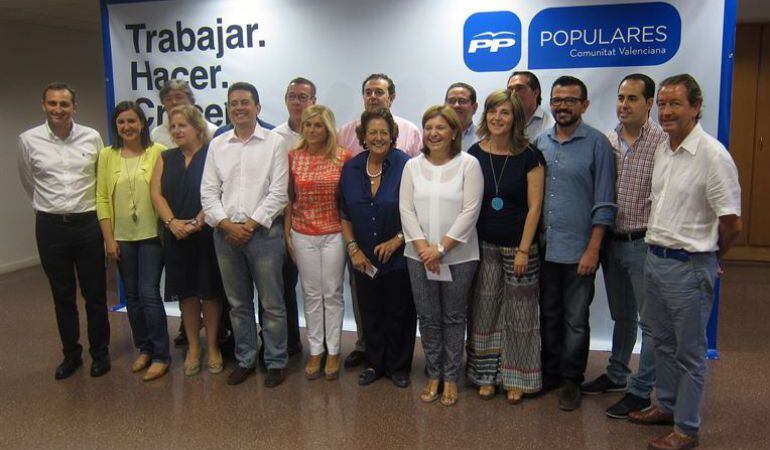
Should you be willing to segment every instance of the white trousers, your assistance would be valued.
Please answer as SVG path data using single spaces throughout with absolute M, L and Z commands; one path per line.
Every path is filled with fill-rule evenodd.
M 302 234 L 292 230 L 291 233 L 295 251 L 295 256 L 302 288 L 307 332 L 311 355 L 318 355 L 324 353 L 324 341 L 330 355 L 338 355 L 340 351 L 340 337 L 344 314 L 343 285 L 345 261 L 345 250 L 343 238 L 341 233 L 314 236 Z

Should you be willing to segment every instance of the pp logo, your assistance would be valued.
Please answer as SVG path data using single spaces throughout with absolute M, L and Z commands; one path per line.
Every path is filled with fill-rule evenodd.
M 498 11 L 496 12 L 485 12 L 472 14 L 464 23 L 464 61 L 467 67 L 475 72 L 507 71 L 513 68 L 519 63 L 521 56 L 521 23 L 519 18 L 510 11 Z

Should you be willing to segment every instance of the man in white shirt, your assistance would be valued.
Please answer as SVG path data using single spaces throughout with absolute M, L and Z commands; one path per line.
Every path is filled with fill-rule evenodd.
M 75 92 L 65 84 L 56 82 L 47 85 L 43 93 L 42 108 L 48 118 L 44 124 L 26 131 L 19 136 L 19 172 L 23 187 L 31 198 L 36 215 L 36 237 L 41 263 L 51 286 L 59 332 L 63 347 L 64 359 L 54 372 L 57 380 L 68 378 L 82 365 L 82 347 L 79 342 L 80 329 L 78 315 L 75 273 L 85 302 L 88 327 L 89 351 L 92 357 L 91 376 L 96 377 L 106 374 L 111 368 L 108 348 L 110 335 L 106 298 L 106 279 L 104 245 L 95 210 L 96 165 L 99 151 L 104 146 L 97 130 L 74 123 L 73 118 L 77 108 Z
M 288 159 L 281 136 L 259 126 L 256 119 L 261 108 L 257 89 L 249 83 L 237 82 L 228 88 L 228 113 L 234 128 L 215 138 L 210 144 L 201 184 L 201 201 L 207 223 L 216 229 L 214 235 L 215 247 L 225 289 L 231 309 L 230 315 L 235 338 L 235 356 L 238 364 L 228 378 L 228 385 L 241 384 L 254 370 L 257 363 L 258 342 L 253 293 L 255 285 L 263 310 L 264 359 L 268 374 L 264 381 L 265 387 L 274 387 L 284 382 L 287 357 L 286 309 L 283 299 L 283 273 L 275 268 L 282 266 L 285 253 L 283 233 L 283 211 L 288 202 Z
M 316 85 L 311 81 L 302 77 L 297 77 L 289 82 L 285 95 L 285 102 L 289 117 L 285 122 L 277 126 L 272 130 L 283 137 L 287 151 L 291 150 L 300 136 L 300 127 L 302 114 L 306 108 L 316 103 Z M 287 315 L 288 351 L 289 356 L 301 354 L 302 348 L 299 331 L 297 299 L 296 298 L 296 287 L 298 279 L 298 270 L 296 265 L 288 255 L 286 254 L 283 267 L 284 287 L 284 298 Z
M 170 120 L 167 113 L 177 106 L 188 105 L 195 105 L 195 100 L 194 95 L 187 81 L 175 79 L 172 79 L 165 82 L 159 93 L 159 97 L 163 105 L 164 112 L 161 118 L 158 119 L 158 126 L 152 129 L 150 135 L 152 141 L 159 143 L 168 148 L 176 148 L 177 146 L 171 135 L 170 128 Z M 212 138 L 217 129 L 216 125 L 206 121 L 209 138 Z
M 651 327 L 655 350 L 657 406 L 645 411 L 632 412 L 628 415 L 632 422 L 644 424 L 673 424 L 674 428 L 670 433 L 651 442 L 648 449 L 683 449 L 697 446 L 706 371 L 706 329 L 714 298 L 714 286 L 719 270 L 719 260 L 731 247 L 742 227 L 740 216 L 741 197 L 737 169 L 730 155 L 722 144 L 703 130 L 699 122 L 703 99 L 700 87 L 692 76 L 684 74 L 666 78 L 659 87 L 657 102 L 659 123 L 669 137 L 656 149 L 651 186 L 652 202 L 645 241 L 649 246 L 645 267 L 645 316 Z
M 526 133 L 527 137 L 532 141 L 545 130 L 552 128 L 555 123 L 552 115 L 543 110 L 541 103 L 542 100 L 540 82 L 534 73 L 527 71 L 516 71 L 508 78 L 507 88 L 518 95 L 524 106 L 527 120 Z
M 369 112 L 380 108 L 391 109 L 392 104 L 396 97 L 396 90 L 393 80 L 385 74 L 372 74 L 362 82 L 362 94 L 364 102 L 364 108 Z M 393 118 L 398 127 L 398 136 L 395 147 L 405 152 L 412 157 L 419 155 L 422 147 L 422 142 L 420 130 L 416 125 L 409 121 L 393 114 Z M 343 125 L 339 130 L 338 141 L 340 146 L 350 149 L 354 156 L 364 151 L 358 140 L 355 130 L 360 123 L 360 117 Z
M 390 110 L 392 104 L 396 96 L 396 89 L 393 80 L 385 74 L 378 73 L 369 75 L 362 83 L 362 93 L 365 110 L 371 111 L 383 108 Z M 412 157 L 419 155 L 422 147 L 422 140 L 419 128 L 406 119 L 393 115 L 393 119 L 398 128 L 398 135 L 395 146 Z M 344 363 L 345 367 L 351 368 L 362 364 L 365 358 L 364 332 L 360 315 L 354 282 L 353 272 L 349 265 L 351 285 L 351 298 L 358 335 L 354 351 L 349 354 Z M 347 123 L 340 128 L 338 135 L 338 142 L 340 146 L 351 150 L 354 156 L 364 151 L 358 140 L 356 129 L 360 124 L 360 117 Z
M 473 122 L 473 117 L 478 107 L 476 90 L 468 84 L 461 82 L 456 82 L 449 86 L 445 95 L 445 104 L 453 109 L 456 113 L 463 127 L 462 140 L 462 150 L 467 151 L 478 139 L 476 135 L 476 126 Z

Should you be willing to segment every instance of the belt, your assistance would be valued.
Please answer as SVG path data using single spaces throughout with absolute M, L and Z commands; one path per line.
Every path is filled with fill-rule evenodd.
M 709 254 L 714 252 L 689 252 L 685 250 L 681 249 L 673 249 L 659 246 L 655 245 L 651 245 L 648 247 L 650 252 L 659 257 L 669 259 L 674 259 L 683 262 L 688 262 L 693 256 Z
M 647 229 L 642 229 L 642 230 L 624 233 L 610 232 L 611 238 L 615 240 L 626 241 L 632 241 L 645 238 L 646 233 Z
M 36 214 L 41 217 L 52 220 L 64 223 L 68 223 L 82 220 L 94 217 L 96 216 L 96 212 L 92 211 L 77 213 L 70 213 L 58 214 L 45 212 L 41 211 L 37 211 Z

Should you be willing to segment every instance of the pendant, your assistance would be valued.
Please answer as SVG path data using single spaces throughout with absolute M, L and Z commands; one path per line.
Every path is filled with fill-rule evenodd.
M 503 209 L 504 204 L 503 199 L 497 196 L 491 199 L 491 206 L 495 211 L 499 211 Z

